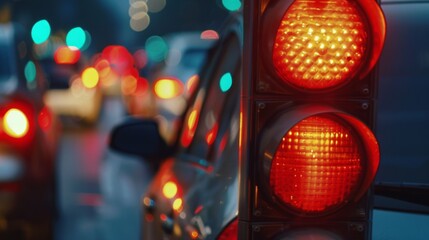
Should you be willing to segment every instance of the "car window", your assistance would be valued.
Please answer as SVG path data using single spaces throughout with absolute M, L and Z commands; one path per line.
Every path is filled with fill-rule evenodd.
M 211 75 L 211 82 L 207 90 L 207 95 L 200 113 L 195 119 L 197 125 L 195 133 L 189 148 L 188 149 L 188 154 L 202 159 L 208 159 L 209 152 L 213 144 L 216 140 L 220 129 L 224 130 L 222 124 L 226 124 L 224 115 L 229 109 L 226 107 L 231 107 L 235 104 L 228 104 L 229 96 L 238 95 L 239 81 L 238 63 L 241 54 L 237 39 L 227 42 L 222 55 L 218 62 L 218 66 Z M 190 115 L 191 119 L 192 120 L 193 115 Z

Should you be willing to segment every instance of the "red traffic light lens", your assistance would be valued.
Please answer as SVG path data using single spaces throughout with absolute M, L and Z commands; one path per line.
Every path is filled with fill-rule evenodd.
M 272 57 L 274 66 L 281 79 L 296 87 L 310 90 L 327 89 L 343 84 L 356 75 L 366 57 L 370 29 L 365 19 L 365 15 L 355 2 L 346 0 L 295 0 L 285 13 L 282 19 L 275 38 Z
M 361 182 L 364 166 L 362 153 L 358 138 L 348 126 L 326 115 L 316 115 L 302 120 L 288 131 L 283 138 L 273 159 L 270 177 L 270 183 L 276 196 L 291 207 L 297 210 L 307 212 L 322 212 L 343 204 L 354 193 Z
M 360 200 L 367 191 L 373 180 L 378 169 L 380 153 L 377 141 L 371 130 L 362 122 L 356 118 L 339 110 L 327 106 L 317 105 L 307 105 L 281 114 L 275 121 L 267 125 L 261 134 L 260 145 L 260 153 L 261 165 L 264 172 L 263 185 L 262 189 L 288 210 L 298 215 L 309 216 L 318 216 L 332 213 L 348 203 Z

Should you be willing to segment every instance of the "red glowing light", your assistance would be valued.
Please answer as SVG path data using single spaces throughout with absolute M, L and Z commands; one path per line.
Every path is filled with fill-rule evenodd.
M 74 47 L 62 46 L 55 51 L 54 55 L 54 59 L 57 64 L 73 64 L 77 63 L 80 58 L 81 54 L 80 50 Z
M 212 30 L 206 30 L 202 32 L 200 36 L 201 39 L 210 40 L 214 40 L 219 39 L 219 35 L 216 31 Z
M 283 17 L 275 39 L 273 54 L 273 62 L 279 76 L 285 81 L 300 88 L 309 89 L 324 89 L 334 87 L 344 83 L 356 75 L 368 53 L 369 35 L 370 29 L 363 13 L 355 2 L 344 0 L 337 0 L 325 2 L 314 1 L 296 0 L 291 5 Z
M 311 214 L 324 212 L 337 207 L 352 199 L 362 184 L 365 165 L 361 142 L 350 126 L 346 125 L 329 115 L 317 115 L 306 118 L 294 126 L 286 133 L 277 149 L 272 163 L 270 175 L 270 184 L 276 196 L 294 210 Z
M 141 77 L 137 79 L 137 84 L 135 92 L 136 95 L 142 95 L 146 94 L 149 89 L 149 83 L 147 79 L 142 77 Z
M 49 107 L 44 107 L 41 111 L 38 116 L 38 122 L 40 126 L 43 130 L 47 130 L 51 127 L 52 121 L 52 114 L 48 108 Z
M 133 68 L 134 62 L 134 61 L 133 57 L 125 47 L 117 45 L 112 45 L 107 47 L 106 47 L 101 54 L 102 58 L 106 59 L 110 64 L 110 68 L 119 74 L 125 74 L 130 70 L 128 69 Z
M 216 138 L 218 130 L 218 125 L 216 122 L 215 124 L 211 130 L 206 134 L 206 141 L 208 145 L 212 145 L 214 142 L 214 141 Z
M 194 214 L 198 215 L 196 214 L 198 214 L 203 210 L 203 206 L 201 205 L 197 206 L 197 207 L 194 212 Z

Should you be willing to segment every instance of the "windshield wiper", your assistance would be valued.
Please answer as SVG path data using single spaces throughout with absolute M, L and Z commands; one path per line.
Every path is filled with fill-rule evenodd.
M 374 188 L 374 193 L 377 195 L 387 197 L 404 201 L 425 206 L 429 206 L 429 184 L 405 183 L 376 182 Z

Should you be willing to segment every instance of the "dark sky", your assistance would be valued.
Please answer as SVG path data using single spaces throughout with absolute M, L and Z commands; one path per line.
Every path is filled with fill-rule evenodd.
M 99 51 L 105 46 L 109 44 L 120 44 L 132 48 L 136 46 L 142 46 L 147 38 L 153 35 L 162 35 L 169 32 L 192 30 L 217 29 L 228 15 L 228 11 L 222 7 L 221 0 L 168 0 L 165 8 L 160 13 L 150 13 L 151 23 L 149 27 L 142 32 L 135 32 L 130 29 L 128 12 L 129 4 L 129 0 L 8 0 L 11 5 L 13 10 L 12 18 L 30 28 L 35 21 L 42 19 L 47 19 L 50 23 L 52 28 L 52 32 L 63 30 L 68 30 L 76 26 L 80 26 L 91 33 L 92 37 L 92 41 L 91 48 L 95 51 Z

